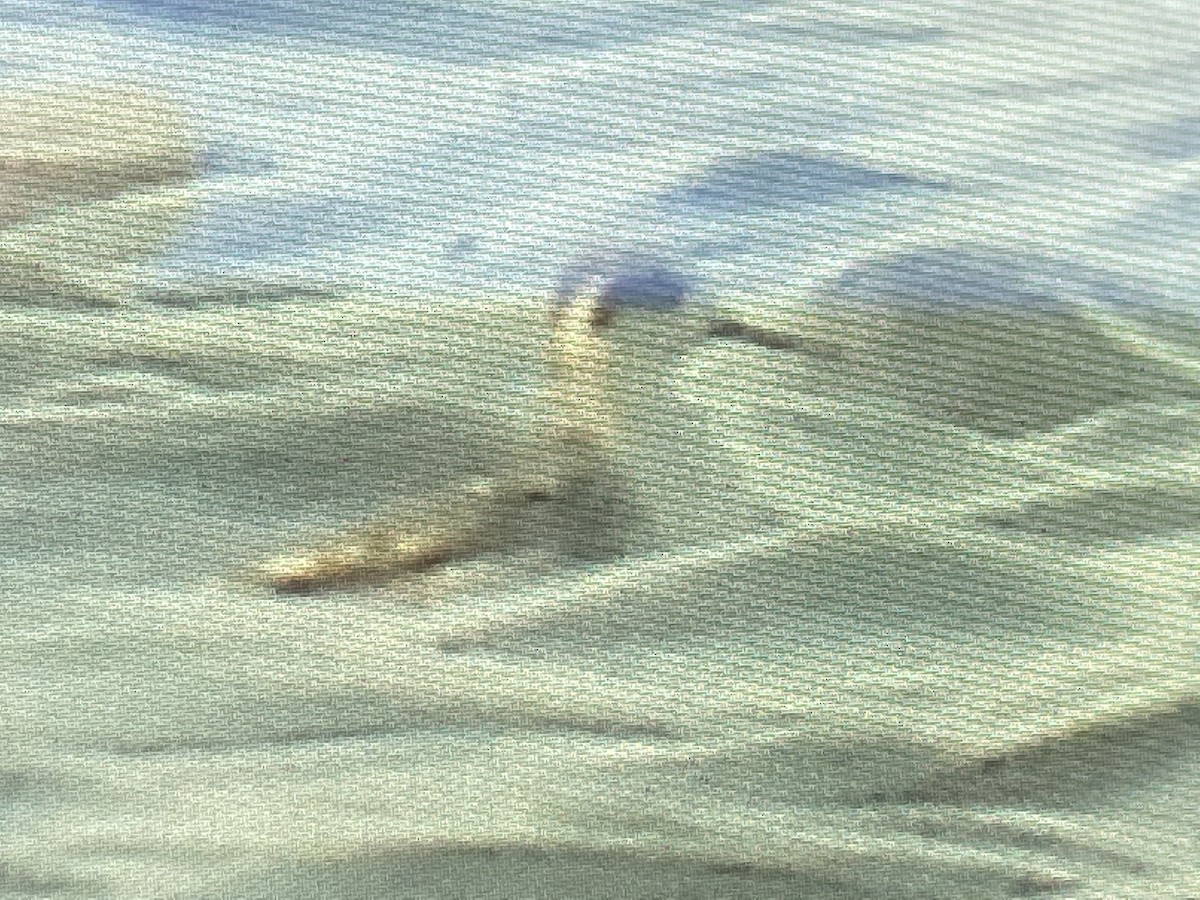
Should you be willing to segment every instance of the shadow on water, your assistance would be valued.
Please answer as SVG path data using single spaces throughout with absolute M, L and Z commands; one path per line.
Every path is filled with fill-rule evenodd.
M 909 803 L 931 803 L 957 805 L 1016 806 L 1050 809 L 1081 809 L 1127 794 L 1133 786 L 1149 786 L 1165 780 L 1169 769 L 1186 762 L 1200 744 L 1200 702 L 1193 701 L 1047 738 L 1006 754 L 979 758 L 902 790 L 888 799 Z
M 680 781 L 691 794 L 738 798 L 746 804 L 769 808 L 813 806 L 829 802 L 867 809 L 898 805 L 935 805 L 944 809 L 1021 807 L 1043 810 L 1082 810 L 1101 807 L 1133 791 L 1170 779 L 1175 768 L 1187 765 L 1200 733 L 1200 704 L 1187 702 L 1058 734 L 1005 753 L 964 759 L 915 743 L 787 738 L 756 749 L 696 757 L 664 764 L 664 776 Z M 1111 855 L 1082 841 L 1037 832 L 1014 822 L 1004 835 L 1000 827 L 983 842 L 986 847 L 1000 841 L 1054 849 L 1062 858 Z M 1112 861 L 1136 868 L 1136 860 L 1113 853 Z M 915 819 L 908 826 L 923 828 Z
M 870 193 L 910 193 L 917 190 L 940 189 L 943 185 L 906 175 L 788 150 L 777 150 L 750 156 L 725 158 L 715 163 L 697 177 L 674 187 L 660 197 L 660 204 L 666 212 L 680 215 L 745 213 L 753 211 L 825 208 Z
M 1036 878 L 1006 877 L 983 872 L 940 883 L 922 878 L 882 878 L 870 884 L 858 873 L 824 864 L 816 871 L 793 871 L 738 862 L 725 863 L 691 859 L 667 850 L 651 854 L 566 848 L 490 845 L 441 846 L 419 851 L 373 852 L 334 861 L 270 870 L 229 886 L 221 896 L 300 899 L 324 897 L 363 898 L 387 896 L 421 897 L 430 900 L 497 900 L 520 897 L 583 900 L 611 900 L 615 898 L 654 898 L 658 900 L 769 900 L 800 897 L 821 900 L 908 898 L 1014 897 L 1052 894 L 1063 885 Z
M 78 566 L 112 584 L 177 584 L 180 576 L 209 572 L 225 577 L 263 554 L 281 552 L 268 542 L 292 539 L 315 527 L 331 527 L 363 519 L 394 498 L 425 495 L 428 484 L 457 484 L 478 476 L 492 458 L 503 425 L 457 416 L 448 424 L 435 408 L 401 405 L 334 415 L 214 423 L 202 430 L 194 422 L 136 435 L 126 425 L 87 424 L 32 431 L 22 453 L 12 452 L 5 480 L 9 503 L 0 513 L 0 528 L 10 524 L 1 543 L 10 561 L 33 568 L 52 554 L 60 567 Z
M 814 876 L 746 866 L 726 866 L 670 856 L 658 858 L 627 853 L 529 847 L 464 845 L 417 851 L 403 849 L 392 854 L 377 852 L 324 863 L 283 867 L 254 876 L 221 895 L 251 898 L 360 898 L 394 896 L 418 896 L 441 900 L 497 900 L 519 897 L 567 897 L 583 900 L 654 897 L 663 900 L 711 900 L 718 898 L 816 898 L 844 896 L 844 888 Z
M 920 251 L 846 272 L 826 296 L 827 308 L 867 315 L 870 323 L 858 348 L 848 351 L 830 371 L 836 377 L 851 379 L 861 386 L 904 399 L 949 422 L 1000 437 L 1016 437 L 1061 426 L 1124 404 L 1164 399 L 1200 399 L 1200 385 L 1175 366 L 1137 353 L 1070 302 L 1077 297 L 1097 301 L 1146 317 L 1156 316 L 1152 298 L 1116 279 L 1084 269 L 1038 260 L 952 249 Z
M 981 523 L 1006 531 L 1040 535 L 1082 545 L 1131 540 L 1159 535 L 1166 536 L 1200 529 L 1200 486 L 1179 484 L 1083 492 L 1025 504 L 1016 509 L 981 519 Z

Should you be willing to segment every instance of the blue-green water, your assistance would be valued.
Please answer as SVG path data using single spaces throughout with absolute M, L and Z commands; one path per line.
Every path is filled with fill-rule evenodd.
M 0 185 L 0 551 L 0 896 L 225 897 L 837 897 L 1186 896 L 1197 891 L 1200 494 L 1200 338 L 1197 327 L 1197 59 L 1188 39 L 1189 4 L 1024 6 L 692 3 L 591 6 L 124 3 L 58 4 L 0 3 L 0 89 L 113 80 L 167 96 L 200 160 L 197 177 L 99 200 Z M 284 601 L 255 579 L 263 561 L 388 506 L 401 507 L 504 464 L 537 418 L 549 305 L 577 271 L 597 265 L 630 285 L 682 287 L 714 313 L 801 338 L 799 353 L 724 341 L 692 342 L 639 370 L 608 522 L 549 511 L 520 545 L 387 586 Z M 9 103 L 0 160 L 29 131 Z

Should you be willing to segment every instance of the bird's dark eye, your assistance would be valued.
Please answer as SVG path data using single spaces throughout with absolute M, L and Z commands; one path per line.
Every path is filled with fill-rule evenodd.
M 591 320 L 591 324 L 593 328 L 602 329 L 611 326 L 615 320 L 616 316 L 616 311 L 612 306 L 606 305 L 597 305 L 592 313 Z

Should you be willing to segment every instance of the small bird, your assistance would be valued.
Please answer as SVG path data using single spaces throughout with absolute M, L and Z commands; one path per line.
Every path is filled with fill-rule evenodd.
M 771 349 L 796 349 L 800 344 L 792 336 L 750 326 L 733 319 L 706 318 L 686 306 L 690 290 L 686 280 L 665 266 L 623 262 L 613 272 L 568 272 L 549 311 L 551 330 L 546 350 L 549 381 L 539 398 L 533 452 L 521 454 L 490 478 L 460 487 L 434 504 L 416 527 L 385 518 L 366 524 L 307 554 L 279 559 L 265 567 L 269 584 L 278 594 L 303 594 L 387 581 L 517 544 L 538 505 L 567 501 L 609 470 L 630 410 L 628 398 L 639 391 L 638 370 L 654 370 L 656 353 L 680 358 L 691 340 L 707 337 L 744 340 Z

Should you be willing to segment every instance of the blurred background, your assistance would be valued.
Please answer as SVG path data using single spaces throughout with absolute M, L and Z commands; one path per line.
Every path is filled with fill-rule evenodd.
M 1185 897 L 1199 892 L 1200 460 L 1200 68 L 1193 2 L 801 3 L 47 2 L 0 0 L 0 607 L 0 896 L 361 897 Z M 799 353 L 720 341 L 685 347 L 645 383 L 612 521 L 547 522 L 527 545 L 389 587 L 284 602 L 254 577 L 262 560 L 389 506 L 396 513 L 509 457 L 536 411 L 548 303 L 591 269 L 634 291 L 667 285 L 719 315 L 798 338 Z

